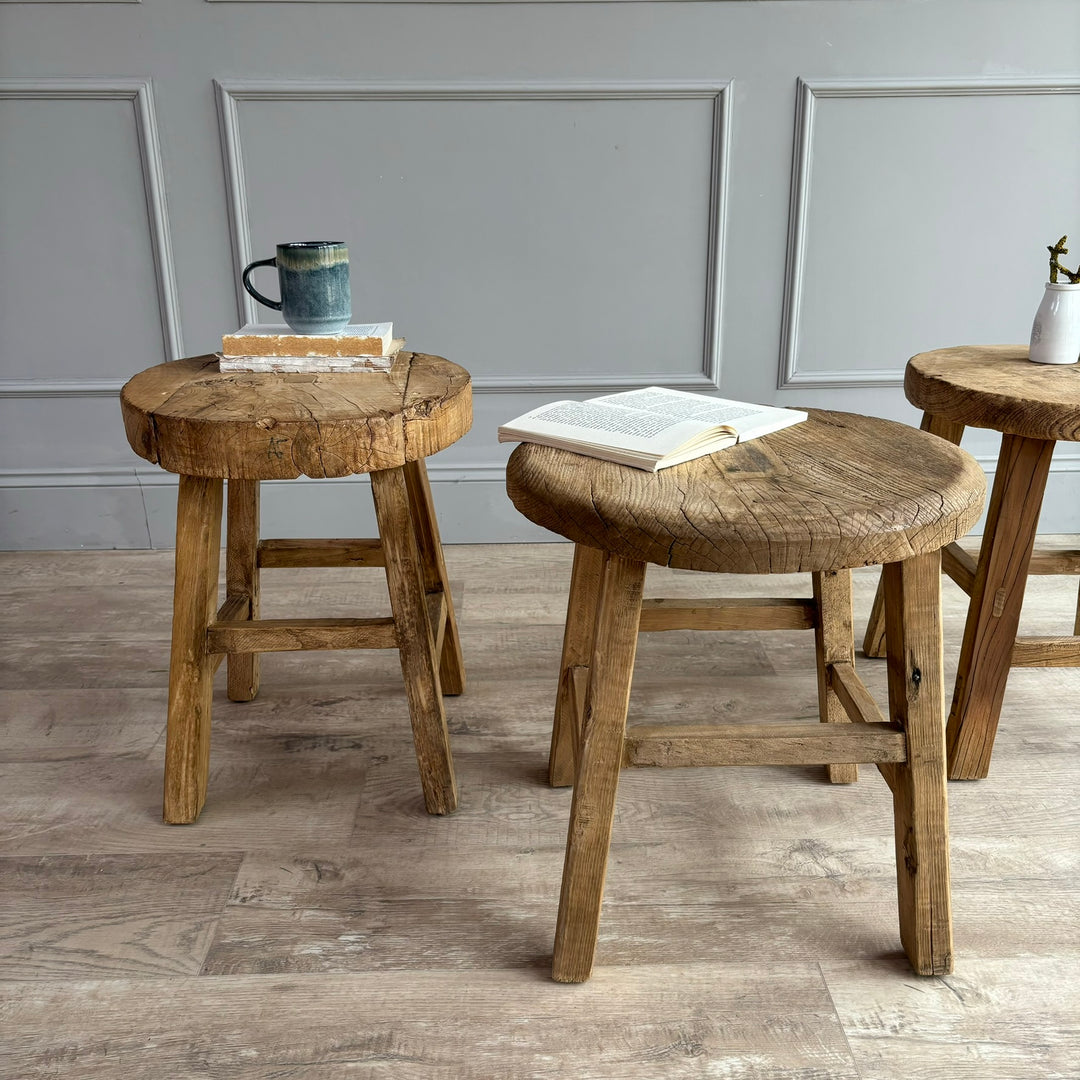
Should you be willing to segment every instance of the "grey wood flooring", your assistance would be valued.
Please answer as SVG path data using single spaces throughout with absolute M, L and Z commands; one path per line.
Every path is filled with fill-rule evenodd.
M 1080 1078 L 1080 670 L 1014 670 L 989 779 L 949 785 L 957 973 L 932 980 L 912 976 L 898 945 L 889 791 L 872 767 L 851 787 L 829 787 L 815 769 L 640 770 L 623 774 L 595 977 L 585 986 L 558 986 L 547 977 L 570 793 L 545 786 L 547 745 L 571 556 L 567 544 L 448 547 L 470 682 L 466 695 L 446 700 L 463 806 L 446 819 L 424 814 L 395 653 L 296 653 L 264 657 L 261 696 L 247 705 L 227 702 L 219 673 L 208 806 L 195 827 L 165 827 L 159 820 L 173 560 L 170 552 L 0 554 L 0 1077 L 35 1078 L 605 1078 L 1060 1080 Z M 644 720 L 815 718 L 812 635 L 794 632 L 709 634 L 678 632 L 642 637 L 631 714 Z M 265 616 L 389 613 L 379 570 L 266 571 Z M 655 569 L 649 595 L 810 595 L 808 578 L 724 578 Z M 1032 579 L 1022 628 L 1034 634 L 1071 632 L 1075 579 Z M 946 663 L 952 680 L 965 597 L 945 582 Z M 877 574 L 856 574 L 856 624 L 861 635 Z M 858 658 L 858 668 L 883 701 L 884 662 Z

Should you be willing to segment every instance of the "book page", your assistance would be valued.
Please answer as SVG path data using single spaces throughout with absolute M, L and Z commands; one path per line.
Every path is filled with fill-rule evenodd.
M 659 387 L 649 387 L 642 389 L 591 399 L 593 403 L 605 402 L 629 408 L 647 410 L 650 415 L 662 415 L 672 418 L 689 418 L 728 428 L 738 435 L 739 440 L 749 440 L 807 419 L 803 411 L 736 401 Z
M 657 387 L 651 387 L 592 399 L 593 404 L 599 402 L 647 411 L 651 415 L 668 417 L 673 420 L 692 419 L 707 421 L 712 425 L 726 424 L 733 420 L 750 416 L 762 410 L 759 406 L 723 399 L 715 399 L 700 395 Z
M 567 440 L 648 452 L 661 456 L 715 426 L 710 421 L 640 411 L 598 399 L 586 401 L 558 401 L 529 412 L 499 429 L 500 438 L 531 434 L 552 435 Z

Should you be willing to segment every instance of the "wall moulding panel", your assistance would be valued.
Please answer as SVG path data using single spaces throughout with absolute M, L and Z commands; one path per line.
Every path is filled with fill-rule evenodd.
M 953 274 L 959 288 L 945 292 L 928 272 L 921 288 L 935 290 L 925 303 L 936 311 L 951 303 L 998 314 L 999 299 L 977 296 L 980 273 L 1003 288 L 1014 283 L 1003 275 L 1018 272 L 1016 251 L 1040 256 L 1044 245 L 1057 238 L 1055 221 L 1075 221 L 1076 185 L 1050 183 L 1047 177 L 1076 175 L 1067 161 L 1055 169 L 1063 146 L 1045 131 L 1028 154 L 1019 144 L 991 160 L 1001 132 L 1024 131 L 1016 112 L 1025 100 L 1038 99 L 1043 116 L 1031 115 L 1057 131 L 1075 131 L 1079 113 L 1054 129 L 1050 111 L 1080 106 L 1080 79 L 1074 77 L 873 80 L 869 79 L 798 79 L 778 380 L 779 389 L 893 387 L 903 384 L 903 360 L 922 349 L 964 343 L 960 340 L 921 341 L 908 335 L 905 346 L 888 352 L 898 363 L 885 367 L 806 366 L 808 304 L 817 303 L 811 313 L 824 324 L 823 308 L 828 307 L 836 342 L 850 342 L 854 325 L 874 323 L 875 304 L 886 304 L 889 288 L 904 274 L 916 281 L 927 271 Z M 918 242 L 889 228 L 888 206 L 905 184 L 917 188 L 924 199 L 942 201 L 936 220 L 945 225 L 937 237 L 925 237 L 924 253 L 895 256 L 895 247 Z M 881 198 L 881 229 L 869 229 L 859 217 L 859 198 L 828 188 L 844 181 L 843 171 L 872 170 L 875 148 L 863 145 L 860 137 L 867 136 L 896 146 L 896 170 L 881 162 L 879 175 L 886 183 Z M 996 213 L 986 212 L 970 232 L 942 235 L 955 222 L 958 231 L 975 198 L 993 182 L 1012 192 L 1040 193 L 1043 217 L 1031 198 L 1001 198 Z M 1020 276 L 1009 296 L 1027 312 L 1007 323 L 1002 342 L 1025 340 L 1041 291 L 1041 280 Z M 847 146 L 821 147 L 825 104 L 840 101 L 842 106 L 867 110 L 847 117 Z M 925 120 L 939 117 L 967 136 L 955 142 L 967 156 L 982 149 L 982 159 L 933 159 L 948 142 L 946 126 L 929 133 Z M 831 243 L 848 261 L 836 257 L 815 279 L 808 270 L 808 254 L 816 241 L 819 253 Z M 911 306 L 912 327 L 926 330 L 917 307 Z M 918 111 L 921 100 L 937 99 L 933 114 Z M 969 251 L 972 243 L 988 245 L 985 260 Z M 972 341 L 999 341 L 974 329 Z M 890 103 L 903 99 L 907 120 Z M 1016 171 L 1026 168 L 1041 178 L 1033 181 Z M 961 116 L 962 99 L 968 99 L 970 116 Z M 833 294 L 816 293 L 831 279 Z M 897 215 L 920 229 L 922 220 Z M 820 356 L 832 343 L 816 341 Z M 980 176 L 974 191 L 969 176 Z M 908 302 L 920 295 L 909 288 Z M 1003 223 L 1015 231 L 1003 236 Z
M 162 359 L 171 360 L 183 355 L 178 299 L 170 236 L 164 177 L 151 82 L 144 78 L 87 77 L 80 78 L 0 79 L 0 100 L 29 102 L 44 101 L 129 101 L 136 137 L 141 188 L 145 201 L 146 219 L 160 327 Z M 76 377 L 32 379 L 16 378 L 0 379 L 0 397 L 23 396 L 90 396 L 118 393 L 122 379 Z
M 284 140 L 299 138 L 320 113 L 305 110 L 324 105 L 321 123 L 347 123 L 349 132 L 337 141 L 357 189 L 351 204 L 337 195 L 343 214 L 354 213 L 362 228 L 385 228 L 383 273 L 391 279 L 399 246 L 414 263 L 441 258 L 442 279 L 410 284 L 409 294 L 426 314 L 444 301 L 443 290 L 456 287 L 451 243 L 491 244 L 492 266 L 502 256 L 499 231 L 522 230 L 531 251 L 526 270 L 535 276 L 511 295 L 506 275 L 493 270 L 486 288 L 508 291 L 485 310 L 507 324 L 491 336 L 513 346 L 512 326 L 538 326 L 537 334 L 550 334 L 553 351 L 490 371 L 477 359 L 473 384 L 476 392 L 584 392 L 626 389 L 658 383 L 711 391 L 719 385 L 723 257 L 731 108 L 730 83 L 376 83 L 222 80 L 215 82 L 229 205 L 239 322 L 259 322 L 258 307 L 239 284 L 242 267 L 273 252 L 254 249 L 252 235 L 257 228 L 262 246 L 293 210 L 296 199 L 258 164 L 272 157 L 270 132 Z M 643 257 L 621 262 L 640 292 L 647 274 L 692 312 L 675 311 L 670 317 L 672 334 L 688 336 L 671 353 L 700 363 L 667 372 L 658 348 L 652 366 L 641 360 L 609 370 L 567 355 L 554 314 L 537 299 L 551 283 L 564 288 L 576 272 L 591 286 L 576 293 L 577 309 L 566 313 L 589 327 L 586 306 L 599 288 L 601 306 L 618 292 L 600 262 L 579 268 L 577 258 L 601 259 L 606 235 L 629 244 L 613 225 L 619 209 L 604 201 L 612 183 L 633 210 L 654 176 L 680 186 L 678 199 L 652 198 L 668 219 L 640 222 L 626 214 L 622 233 L 641 240 Z M 595 215 L 587 221 L 592 248 L 573 248 L 556 274 L 559 256 L 551 232 L 583 246 L 584 225 L 575 232 L 565 221 L 566 212 Z M 618 347 L 576 342 L 571 333 L 569 345 L 618 365 Z M 358 275 L 367 271 L 361 249 L 352 251 L 354 317 L 376 317 L 358 310 Z M 645 147 L 659 136 L 681 161 L 650 160 Z M 628 314 L 656 334 L 659 307 L 643 312 L 640 301 Z M 392 310 L 386 312 L 410 344 L 441 351 L 444 346 L 420 341 Z M 389 159 L 384 178 L 364 155 L 369 141 Z M 475 229 L 476 239 L 446 230 L 454 217 Z M 466 357 L 474 337 L 446 346 L 447 355 Z M 479 281 L 469 310 L 483 314 L 484 284 Z M 604 309 L 591 322 L 608 321 L 627 337 L 626 326 Z M 559 154 L 572 150 L 587 156 L 563 167 Z M 453 325 L 448 301 L 433 326 Z M 365 200 L 379 199 L 380 215 L 365 214 Z M 692 287 L 677 290 L 669 279 L 682 274 Z M 680 258 L 657 259 L 669 241 Z M 415 212 L 431 214 L 424 225 L 410 221 Z M 542 145 L 547 156 L 520 161 Z M 576 183 L 575 200 L 569 199 L 569 179 Z M 520 173 L 504 172 L 512 158 Z M 273 121 L 262 108 L 274 105 Z M 693 249 L 693 262 L 680 256 Z M 332 111 L 343 102 L 349 112 Z

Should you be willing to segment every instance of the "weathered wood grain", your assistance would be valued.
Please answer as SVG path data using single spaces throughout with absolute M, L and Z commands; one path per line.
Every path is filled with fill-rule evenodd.
M 851 576 L 850 571 L 816 572 L 812 574 L 816 665 L 818 678 L 819 719 L 823 723 L 845 723 L 851 719 L 844 702 L 838 695 L 831 672 L 834 664 L 847 665 L 854 673 L 854 651 Z M 830 782 L 836 784 L 855 783 L 858 779 L 858 765 L 850 762 L 826 764 L 826 774 Z
M 258 562 L 260 567 L 271 568 L 331 568 L 347 566 L 385 566 L 380 540 L 376 539 L 268 539 L 260 542 L 258 550 Z
M 552 976 L 558 982 L 581 982 L 589 977 L 593 965 L 622 754 L 628 704 L 638 636 L 642 589 L 645 575 L 645 564 L 616 557 L 606 560 L 597 605 L 593 656 L 582 729 L 577 749 L 572 803 L 555 938 Z
M 1034 545 L 1041 504 L 1055 442 L 1006 434 L 1002 439 L 977 570 L 974 580 L 946 733 L 949 758 L 949 776 L 953 779 L 974 779 L 988 775 L 993 745 L 1007 682 L 1027 580 L 1027 567 Z
M 990 346 L 961 346 L 922 353 L 910 358 L 905 370 L 904 389 L 907 399 L 923 411 L 964 426 L 983 428 L 1042 441 L 1080 441 L 1080 381 L 1074 368 L 1030 363 L 1027 347 L 1016 345 Z
M 439 661 L 429 619 L 423 584 L 423 567 L 411 515 L 408 489 L 403 468 L 373 472 L 371 481 L 376 513 L 386 562 L 385 569 L 392 607 L 402 673 L 408 698 L 417 761 L 427 810 L 432 814 L 448 814 L 457 808 L 458 794 L 437 667 Z
M 199 974 L 240 863 L 239 853 L 212 854 L 177 853 L 151 854 L 52 855 L 41 858 L 0 858 L 0 968 L 4 979 L 187 975 Z
M 13 1037 L 4 1041 L 0 1066 L 26 1080 L 54 1077 L 61 1062 L 66 1080 L 104 1076 L 120 1061 L 129 1080 L 159 1080 L 163 1076 L 240 1075 L 255 1080 L 286 1076 L 331 1079 L 360 1076 L 376 1078 L 422 1074 L 435 1080 L 488 1080 L 495 1075 L 561 1080 L 570 1075 L 588 1080 L 616 1075 L 627 1078 L 694 1077 L 712 1063 L 743 1076 L 782 1076 L 790 1080 L 858 1080 L 818 969 L 810 963 L 775 967 L 766 986 L 761 965 L 731 965 L 720 980 L 711 965 L 647 966 L 635 973 L 602 973 L 590 987 L 561 992 L 530 968 L 470 972 L 465 993 L 458 973 L 405 971 L 370 974 L 87 982 L 0 985 L 0 999 Z M 425 1001 L 422 1017 L 416 1014 L 416 1002 Z M 267 994 L 272 994 L 276 1007 L 267 1009 Z
M 876 775 L 841 790 L 823 783 L 819 768 L 632 770 L 620 776 L 596 972 L 584 987 L 554 986 L 547 973 L 571 793 L 546 786 L 547 745 L 573 551 L 571 544 L 448 547 L 471 681 L 468 695 L 444 700 L 463 798 L 453 817 L 429 819 L 420 798 L 397 658 L 389 653 L 301 653 L 264 656 L 264 691 L 249 704 L 226 701 L 223 671 L 215 695 L 213 796 L 195 830 L 165 829 L 158 816 L 172 552 L 0 553 L 0 661 L 8 689 L 0 691 L 0 854 L 1 936 L 19 955 L 18 981 L 0 958 L 0 1075 L 36 1078 L 291 1077 L 406 1076 L 666 1077 L 716 1075 L 775 1080 L 910 1080 L 912 1060 L 932 1080 L 1066 1079 L 1080 1051 L 1074 971 L 1080 954 L 1080 726 L 1062 722 L 1063 704 L 1077 697 L 1077 669 L 1013 670 L 988 782 L 949 785 L 956 974 L 915 980 L 897 946 L 891 793 Z M 669 632 L 639 638 L 630 722 L 818 720 L 814 654 L 805 632 Z M 263 614 L 350 614 L 386 593 L 378 571 L 299 569 L 264 576 Z M 806 576 L 722 577 L 650 566 L 645 591 L 668 596 L 810 595 Z M 1047 576 L 1028 580 L 1023 630 L 1050 636 L 1071 620 L 1075 595 Z M 946 664 L 955 666 L 968 598 L 943 580 Z M 856 621 L 870 609 L 877 569 L 853 572 Z M 885 665 L 859 662 L 860 674 L 883 703 Z M 182 977 L 207 944 L 206 975 Z M 243 855 L 232 889 L 217 880 Z M 844 1057 L 847 1036 L 860 1068 Z
M 228 618 L 258 619 L 260 609 L 260 579 L 258 557 L 260 514 L 259 481 L 232 480 L 227 485 L 226 602 L 239 603 L 241 610 L 235 615 L 218 614 L 219 621 Z M 260 663 L 257 653 L 235 653 L 228 658 L 228 697 L 234 701 L 249 701 L 255 697 L 259 687 Z
M 463 436 L 471 426 L 471 385 L 466 370 L 440 357 L 402 351 L 389 372 L 294 374 L 220 373 L 213 357 L 188 358 L 150 368 L 131 379 L 120 392 L 128 441 L 137 454 L 171 472 L 191 476 L 226 477 L 250 480 L 341 476 L 397 467 L 439 451 Z
M 327 649 L 385 649 L 398 647 L 398 636 L 393 618 L 355 618 L 351 619 L 302 619 L 216 620 L 207 628 L 207 646 L 211 652 L 250 654 L 266 652 Z M 249 700 L 234 697 L 230 700 Z
M 549 756 L 549 783 L 554 787 L 570 786 L 573 782 L 585 702 L 580 693 L 582 687 L 587 691 L 587 675 L 595 642 L 595 616 L 606 559 L 601 551 L 581 545 L 576 545 L 565 618 L 565 623 Z
M 884 566 L 882 577 L 885 595 L 886 633 L 890 717 L 907 732 L 907 760 L 902 763 L 879 767 L 890 781 L 894 799 L 897 874 L 901 942 L 917 975 L 947 974 L 954 969 L 948 844 L 949 840 L 943 712 L 943 652 L 941 620 L 939 551 Z
M 209 764 L 213 663 L 206 641 L 206 629 L 216 612 L 223 488 L 221 480 L 181 476 L 179 489 L 177 519 L 177 541 L 169 679 L 169 696 L 165 764 L 163 817 L 170 824 L 192 823 L 197 818 L 206 798 Z
M 850 414 L 811 410 L 809 420 L 784 430 L 654 474 L 552 448 L 523 444 L 512 453 L 507 468 L 507 492 L 523 516 L 569 540 L 635 560 L 700 571 L 755 574 L 829 570 L 896 561 L 957 540 L 973 526 L 982 508 L 986 480 L 974 459 L 951 445 L 892 422 Z

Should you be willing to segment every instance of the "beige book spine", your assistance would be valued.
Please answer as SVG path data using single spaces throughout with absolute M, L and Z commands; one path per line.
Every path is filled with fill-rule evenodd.
M 222 337 L 222 353 L 228 357 L 262 356 L 271 357 L 347 357 L 383 355 L 388 343 L 383 337 L 361 337 L 352 335 L 232 334 Z

